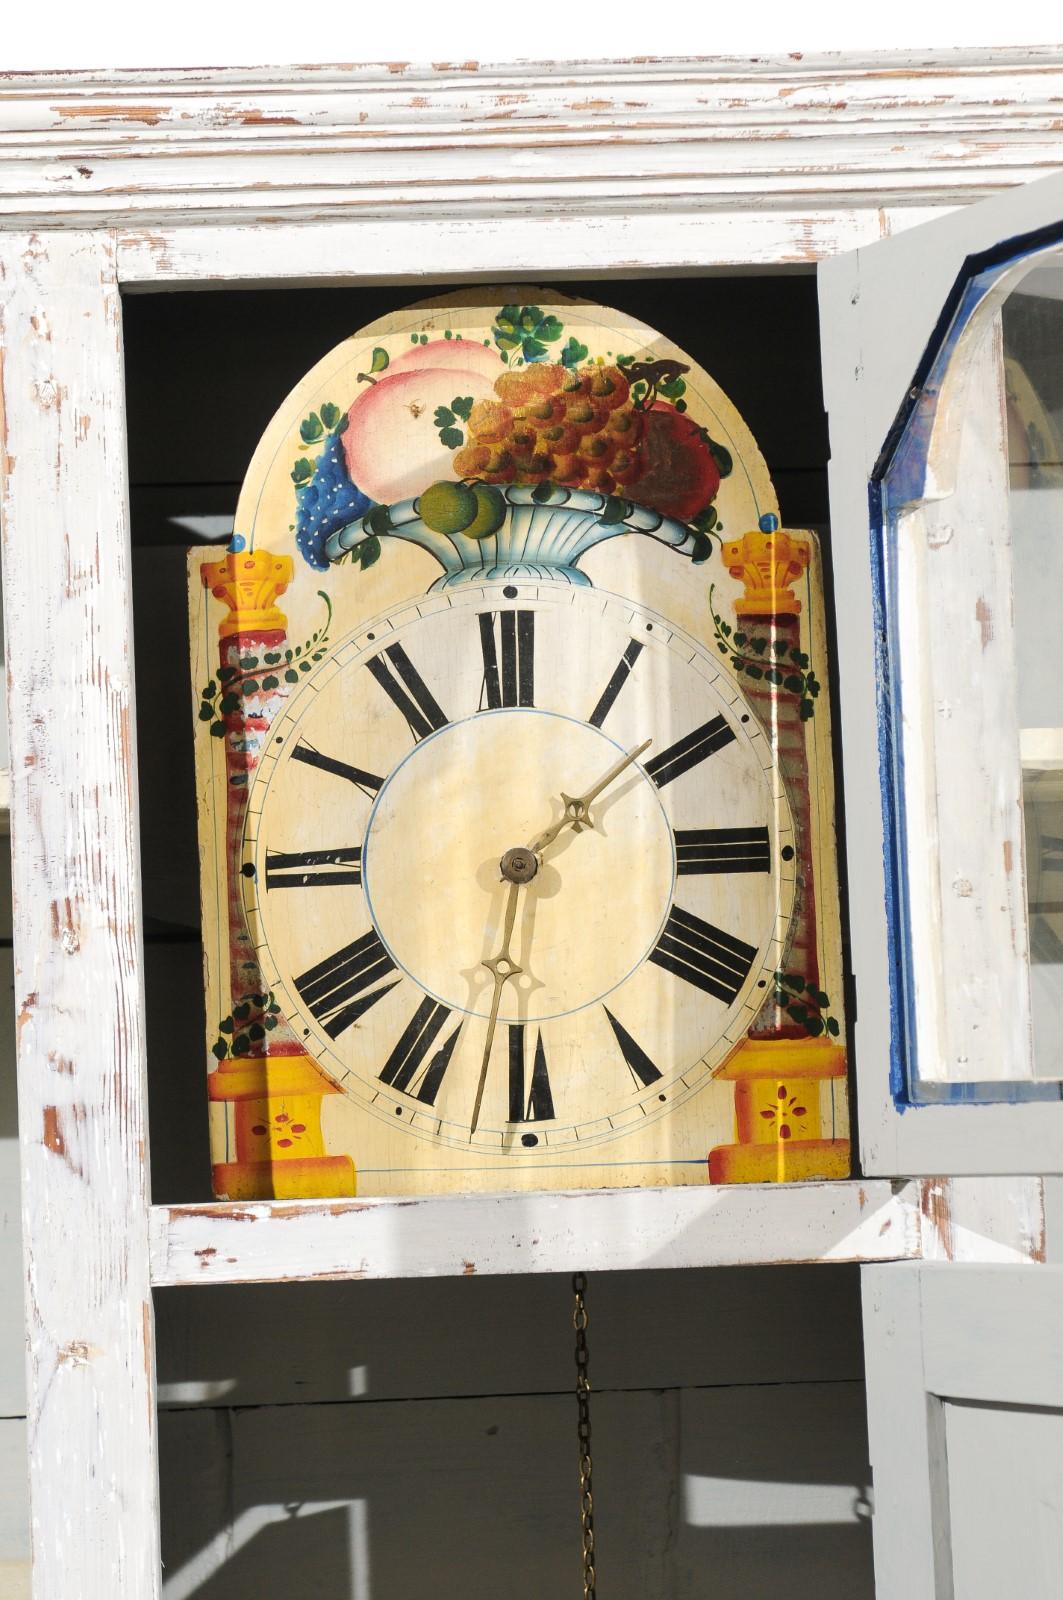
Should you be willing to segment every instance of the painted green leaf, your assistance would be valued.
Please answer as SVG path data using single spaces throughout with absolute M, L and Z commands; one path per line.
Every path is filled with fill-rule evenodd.
M 454 411 L 450 408 L 442 405 L 436 408 L 434 415 L 434 425 L 439 429 L 445 429 L 451 426 L 455 420 L 455 416 Z
M 297 485 L 308 482 L 313 476 L 314 468 L 312 463 L 306 457 L 297 459 L 291 473 L 292 481 Z
M 473 406 L 473 396 L 460 396 L 454 398 L 451 403 L 452 409 L 456 416 L 467 422 Z
M 758 680 L 763 677 L 763 672 L 761 668 L 754 664 L 750 664 L 745 667 L 746 674 L 753 679 Z
M 599 519 L 602 525 L 611 526 L 623 521 L 630 511 L 630 507 L 627 502 L 615 496 L 610 495 L 606 498 L 605 503 L 599 515 Z
M 266 1030 L 273 1030 L 277 1025 L 277 1018 L 272 1015 L 266 1015 L 263 1020 L 263 1025 Z
M 232 1015 L 236 1021 L 244 1021 L 250 1015 L 251 1007 L 250 1002 L 244 1002 L 234 1007 Z
M 561 338 L 563 331 L 563 324 L 555 317 L 551 315 L 540 320 L 534 331 L 537 338 L 545 343 L 552 343 Z
M 766 681 L 775 687 L 781 686 L 782 682 L 782 675 L 776 668 L 771 668 L 766 671 L 765 675 Z
M 840 1032 L 840 1024 L 836 1018 L 832 1017 L 826 1019 L 826 1026 L 827 1030 L 832 1036 L 837 1037 Z
M 224 715 L 233 712 L 238 709 L 240 702 L 237 693 L 228 693 L 221 698 L 218 708 L 220 713 Z
M 244 1054 L 249 1047 L 250 1041 L 247 1034 L 240 1034 L 233 1040 L 233 1051 L 235 1055 Z
M 299 680 L 298 672 L 290 668 L 285 671 L 284 676 L 285 681 L 289 683 L 297 683 Z
M 314 412 L 300 424 L 300 436 L 304 444 L 311 444 L 317 442 L 323 437 L 324 430 L 321 418 Z
M 568 369 L 572 369 L 588 357 L 588 347 L 573 336 L 570 336 L 566 345 L 562 351 L 560 357 L 562 365 Z
M 537 504 L 544 504 L 550 501 L 555 491 L 555 486 L 544 479 L 534 486 L 532 493 L 532 501 Z
M 212 1053 L 219 1061 L 225 1059 L 228 1054 L 228 1046 L 225 1041 L 219 1038 L 212 1047 Z
M 380 505 L 373 508 L 366 518 L 365 523 L 371 533 L 379 538 L 391 531 L 392 526 L 388 506 Z
M 824 1023 L 820 1018 L 812 1016 L 808 1018 L 804 1024 L 806 1031 L 810 1036 L 815 1037 L 823 1033 L 824 1029 Z
M 234 1030 L 233 1018 L 229 1017 L 219 1023 L 219 1032 L 227 1034 L 231 1034 Z
M 691 560 L 694 565 L 701 565 L 709 559 L 713 550 L 712 541 L 705 532 L 695 531 L 694 538 L 694 548 L 691 554 Z
M 528 363 L 533 363 L 545 357 L 548 353 L 545 345 L 539 342 L 536 338 L 526 336 L 521 346 L 523 356 Z
M 211 724 L 210 730 L 210 734 L 216 737 L 223 737 L 226 731 L 224 722 L 220 721 L 216 721 Z
M 334 429 L 340 417 L 340 408 L 332 403 L 323 403 L 320 408 L 320 418 L 325 428 L 329 430 Z
M 269 691 L 279 687 L 279 680 L 275 675 L 270 675 L 262 679 L 262 687 L 263 691 Z
M 374 535 L 359 545 L 357 553 L 361 570 L 365 570 L 372 566 L 379 559 L 381 551 L 380 539 Z
M 209 721 L 213 719 L 214 715 L 213 707 L 209 705 L 203 705 L 199 711 L 199 720 L 204 721 Z
M 386 370 L 389 365 L 389 357 L 387 351 L 381 347 L 374 347 L 369 371 L 374 374 Z
M 251 1025 L 248 1031 L 249 1036 L 252 1041 L 257 1041 L 265 1038 L 265 1031 L 261 1024 L 256 1022 Z
M 795 693 L 799 693 L 803 692 L 804 686 L 804 682 L 803 678 L 793 675 L 789 675 L 784 680 L 784 687 L 788 690 Z
M 237 669 L 231 666 L 222 666 L 219 670 L 218 677 L 221 682 L 225 682 L 236 675 Z
M 733 469 L 733 458 L 727 448 L 714 439 L 707 438 L 706 442 L 722 478 L 729 476 Z
M 464 443 L 464 433 L 460 429 L 452 427 L 445 427 L 440 430 L 439 436 L 441 444 L 447 449 L 456 449 Z

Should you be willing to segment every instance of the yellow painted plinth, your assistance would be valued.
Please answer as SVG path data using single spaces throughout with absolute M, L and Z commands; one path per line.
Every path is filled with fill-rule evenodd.
M 846 1076 L 846 1050 L 826 1037 L 797 1039 L 747 1039 L 734 1053 L 719 1076 L 735 1082 L 735 1143 L 714 1148 L 709 1155 L 710 1183 L 794 1181 L 848 1176 L 850 1165 L 849 1140 L 824 1139 L 818 1085 L 824 1080 Z
M 226 1060 L 208 1079 L 209 1099 L 232 1103 L 237 1160 L 214 1165 L 215 1191 L 232 1199 L 327 1198 L 356 1194 L 356 1171 L 351 1157 L 327 1155 L 320 1119 L 323 1096 L 340 1092 L 304 1053 L 291 1056 L 245 1057 Z
M 709 1175 L 711 1184 L 719 1184 L 807 1181 L 848 1177 L 850 1170 L 850 1144 L 848 1140 L 824 1140 L 820 1139 L 756 1145 L 738 1143 L 715 1148 L 709 1154 Z
M 354 1196 L 356 1189 L 356 1175 L 353 1161 L 347 1155 L 306 1159 L 296 1158 L 276 1163 L 241 1161 L 215 1164 L 213 1171 L 215 1192 L 232 1200 L 337 1198 Z

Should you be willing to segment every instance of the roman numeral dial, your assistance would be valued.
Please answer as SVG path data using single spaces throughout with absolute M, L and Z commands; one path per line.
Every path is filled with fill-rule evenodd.
M 497 613 L 480 613 L 478 618 L 480 642 L 483 656 L 483 683 L 487 709 L 514 707 L 532 707 L 534 703 L 535 614 L 527 609 Z
M 659 788 L 663 788 L 735 740 L 735 733 L 723 715 L 717 715 L 685 737 L 654 757 L 646 763 L 646 769 Z
M 524 1023 L 509 1025 L 509 1121 L 514 1122 L 526 1122 L 555 1119 L 553 1096 L 547 1066 L 542 1031 L 538 1031 L 533 1057 L 530 1080 L 526 1076 L 525 1041 L 526 1028 Z
M 683 875 L 767 872 L 770 867 L 770 850 L 767 826 L 749 828 L 712 828 L 675 831 L 677 873 Z
M 426 997 L 401 1035 L 379 1076 L 382 1083 L 414 1097 L 423 1103 L 433 1106 L 451 1060 L 462 1027 L 460 1022 L 441 1045 L 429 1055 L 451 1013 L 445 1005 Z
M 758 953 L 755 947 L 721 930 L 677 905 L 673 905 L 660 939 L 648 958 L 674 975 L 729 1004 L 733 1003 L 748 977 Z
M 447 726 L 448 720 L 400 643 L 387 647 L 380 655 L 370 658 L 366 663 L 367 669 L 404 717 L 415 740 L 419 741 Z
M 398 979 L 379 987 L 373 987 L 395 970 L 394 964 L 374 929 L 294 978 L 295 986 L 303 1002 L 332 1039 L 337 1039 L 385 995 Z
M 266 851 L 266 892 L 278 889 L 336 886 L 357 886 L 361 884 L 361 848 L 357 846 L 328 850 L 314 850 L 299 852 Z

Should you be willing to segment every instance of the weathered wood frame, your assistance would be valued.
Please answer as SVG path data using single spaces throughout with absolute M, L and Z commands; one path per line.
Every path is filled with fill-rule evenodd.
M 939 337 L 938 318 L 969 257 L 1063 220 L 1063 177 L 1055 176 L 824 263 L 820 273 L 821 318 L 832 330 L 824 351 L 824 381 L 832 435 L 830 481 L 836 590 L 847 597 L 837 614 L 842 741 L 847 830 L 861 845 L 849 851 L 850 931 L 857 1006 L 855 1034 L 862 1169 L 871 1176 L 921 1172 L 927 1163 L 947 1173 L 1059 1172 L 1063 1151 L 1063 1101 L 1058 1099 L 1011 1104 L 940 1104 L 899 1111 L 893 1101 L 890 1082 L 891 990 L 884 980 L 889 960 L 882 801 L 868 775 L 879 770 L 879 720 L 870 710 L 876 690 L 876 603 L 872 583 L 868 484 L 899 408 L 932 338 Z M 965 713 L 962 687 L 952 695 L 985 767 L 982 785 L 996 781 L 995 764 L 1015 749 L 1015 731 L 997 714 L 994 739 L 978 732 L 975 712 Z M 993 956 L 970 939 L 965 954 L 974 971 L 993 959 L 1003 982 L 1016 990 L 1023 979 L 1020 940 Z M 991 489 L 983 490 L 980 509 L 968 501 L 965 512 L 983 528 L 1000 512 Z M 966 612 L 974 607 L 976 594 L 957 587 L 955 605 Z M 999 1021 L 998 1046 L 1020 1057 Z M 941 1003 L 930 984 L 917 1003 L 929 1007 Z M 973 830 L 967 840 L 968 852 L 988 843 Z M 983 379 L 983 403 L 990 414 L 993 387 Z
M 292 1277 L 601 1267 L 964 1255 L 1033 1259 L 1042 1251 L 1042 1194 L 1036 1181 L 1002 1179 L 1002 1187 L 874 1183 L 669 1198 L 655 1194 L 425 1203 L 409 1214 L 394 1204 L 149 1208 L 143 1006 L 120 291 L 265 282 L 398 281 L 799 267 L 1063 164 L 1058 122 L 1063 48 L 982 53 L 481 67 L 474 63 L 410 67 L 7 77 L 0 85 L 0 297 L 2 301 L 3 548 L 11 732 L 16 994 L 27 1282 L 34 1589 L 37 1600 L 150 1600 L 159 1593 L 151 1284 Z M 454 1228 L 468 1229 L 469 1251 L 454 1251 Z M 59 1473 L 73 1493 L 51 1493 Z

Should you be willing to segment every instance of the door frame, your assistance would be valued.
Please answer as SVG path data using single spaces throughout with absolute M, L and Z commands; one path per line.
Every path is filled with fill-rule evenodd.
M 1063 219 L 1063 175 L 1055 175 L 820 264 L 819 279 L 825 402 L 830 420 L 831 458 L 829 473 L 837 627 L 838 717 L 841 733 L 853 995 L 852 1039 L 862 1168 L 868 1176 L 912 1174 L 933 1170 L 955 1174 L 1035 1172 L 1044 1175 L 1063 1172 L 1063 1099 L 989 1104 L 955 1103 L 899 1107 L 890 1088 L 895 1042 L 894 996 L 882 976 L 891 969 L 883 792 L 872 776 L 880 773 L 881 724 L 876 709 L 882 635 L 872 573 L 871 544 L 874 533 L 868 490 L 883 448 L 939 330 L 940 315 L 969 258 Z

